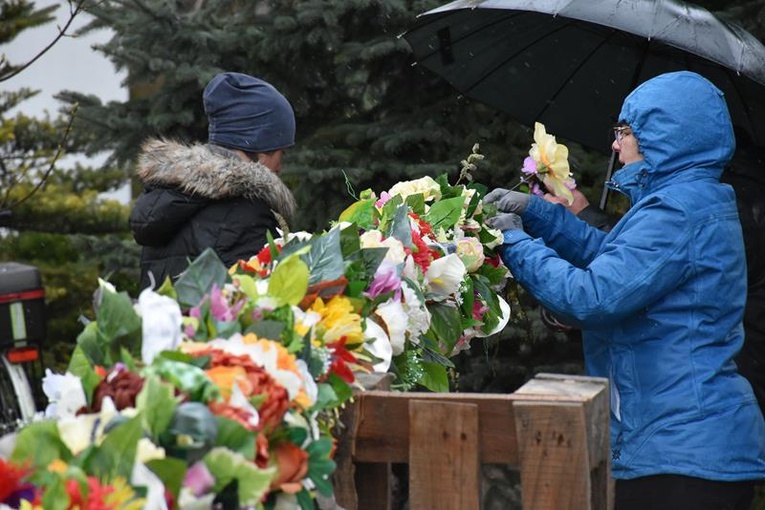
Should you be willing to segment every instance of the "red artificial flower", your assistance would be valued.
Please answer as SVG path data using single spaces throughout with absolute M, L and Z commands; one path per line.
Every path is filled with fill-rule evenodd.
M 427 271 L 432 261 L 438 258 L 441 256 L 439 252 L 430 249 L 423 239 L 421 234 L 412 229 L 411 233 L 412 241 L 416 249 L 414 250 L 406 249 L 407 253 L 412 255 L 415 264 L 419 266 L 424 273 Z
M 28 490 L 35 487 L 23 480 L 32 473 L 32 469 L 29 468 L 28 465 L 20 466 L 8 461 L 0 459 L 0 503 L 4 503 L 13 496 L 22 491 Z
M 347 363 L 356 363 L 357 361 L 354 355 L 349 351 L 345 347 L 347 340 L 347 336 L 343 335 L 339 340 L 327 344 L 327 347 L 331 349 L 332 361 L 329 372 L 334 373 L 347 382 L 352 384 L 355 380 L 355 376 Z
M 432 229 L 429 223 L 428 223 L 417 215 L 416 213 L 410 211 L 409 216 L 416 222 L 422 236 L 432 235 Z

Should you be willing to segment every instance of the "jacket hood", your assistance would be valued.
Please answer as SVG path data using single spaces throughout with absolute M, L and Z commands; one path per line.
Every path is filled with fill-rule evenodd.
M 175 188 L 186 194 L 197 196 L 213 200 L 220 200 L 234 198 L 259 199 L 267 203 L 269 207 L 291 224 L 294 215 L 295 203 L 293 195 L 277 175 L 260 163 L 243 161 L 225 149 L 202 144 L 189 145 L 177 142 L 159 139 L 152 139 L 144 142 L 139 159 L 136 174 L 147 187 Z
M 639 150 L 645 160 L 627 165 L 614 175 L 614 180 L 622 191 L 626 192 L 634 203 L 644 196 L 671 182 L 675 183 L 709 179 L 719 181 L 723 168 L 731 158 L 735 148 L 733 129 L 723 93 L 707 80 L 696 73 L 681 71 L 661 75 L 645 82 L 628 95 L 623 104 L 619 120 L 629 124 L 638 141 Z

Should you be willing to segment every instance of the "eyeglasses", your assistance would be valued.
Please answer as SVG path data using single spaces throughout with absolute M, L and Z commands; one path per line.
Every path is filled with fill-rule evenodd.
M 621 144 L 623 138 L 632 134 L 631 128 L 628 126 L 618 126 L 613 128 L 615 139 L 618 144 Z

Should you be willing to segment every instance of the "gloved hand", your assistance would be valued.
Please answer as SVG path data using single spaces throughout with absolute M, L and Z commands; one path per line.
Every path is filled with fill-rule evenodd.
M 503 231 L 516 230 L 523 230 L 523 225 L 521 217 L 514 213 L 503 213 L 487 219 L 486 224 L 493 228 Z
M 514 213 L 519 215 L 523 214 L 531 199 L 529 194 L 498 188 L 488 193 L 482 200 L 486 203 L 491 203 L 496 204 L 499 210 L 504 213 Z

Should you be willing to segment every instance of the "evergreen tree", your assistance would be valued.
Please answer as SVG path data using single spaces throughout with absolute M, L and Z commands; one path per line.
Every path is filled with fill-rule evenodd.
M 70 127 L 74 111 L 52 117 L 47 112 L 43 118 L 33 118 L 21 113 L 10 115 L 11 111 L 38 92 L 27 89 L 0 92 L 0 254 L 0 261 L 17 261 L 34 265 L 40 269 L 46 290 L 48 314 L 48 340 L 52 348 L 45 351 L 47 365 L 64 363 L 82 326 L 77 317 L 90 310 L 91 297 L 99 276 L 111 274 L 114 280 L 122 280 L 123 285 L 135 289 L 137 277 L 137 250 L 126 232 L 128 208 L 114 200 L 101 199 L 99 194 L 119 187 L 126 179 L 125 172 L 115 168 L 93 169 L 78 164 L 73 168 L 61 169 L 61 158 L 67 155 L 77 155 L 85 137 Z M 0 6 L 0 42 L 8 43 L 25 29 L 49 23 L 57 6 L 36 9 L 33 2 L 14 0 Z M 12 63 L 3 58 L 0 67 L 0 80 L 12 85 L 14 77 L 35 61 L 65 33 L 67 22 L 48 45 L 28 62 Z M 82 1 L 69 3 L 70 21 L 79 14 Z

